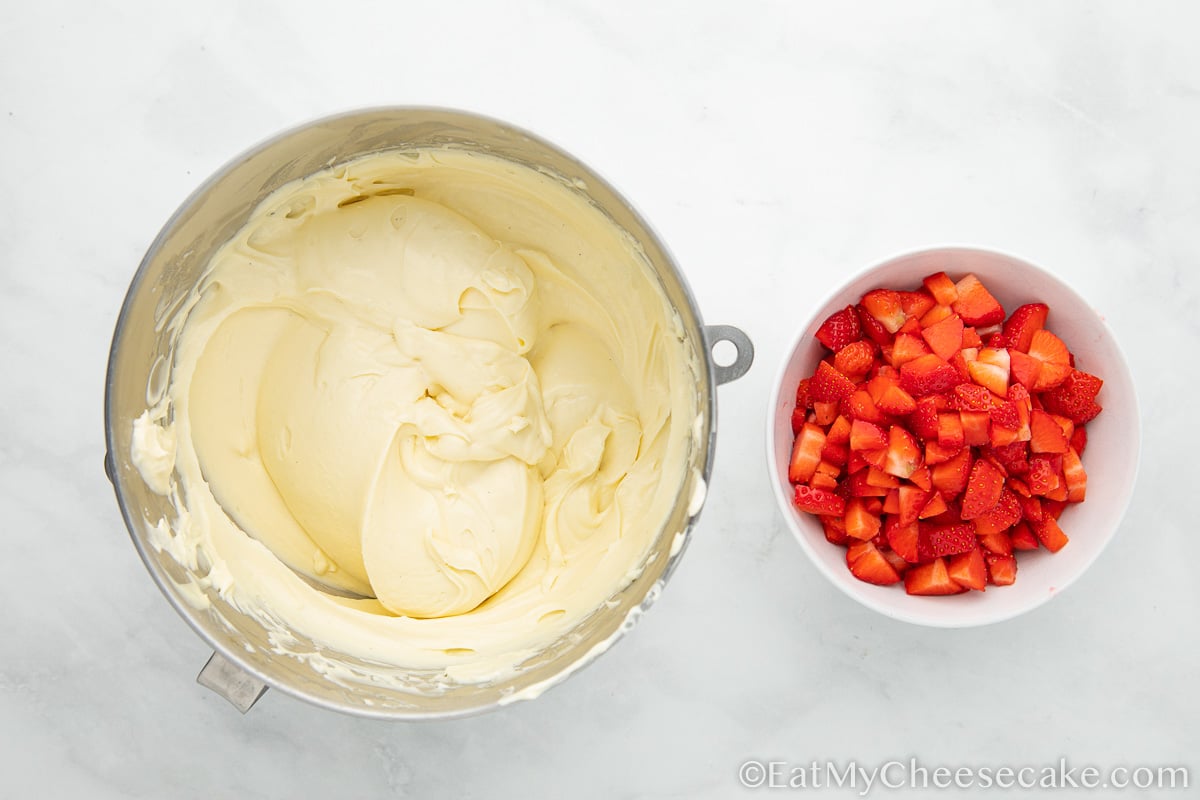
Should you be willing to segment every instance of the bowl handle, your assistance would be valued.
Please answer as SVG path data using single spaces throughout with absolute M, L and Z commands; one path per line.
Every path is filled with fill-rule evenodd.
M 750 368 L 754 359 L 754 347 L 749 337 L 741 329 L 727 325 L 709 325 L 704 328 L 705 342 L 717 385 L 724 384 L 742 377 Z M 729 342 L 737 349 L 734 361 L 727 365 L 718 364 L 713 357 L 713 349 L 719 342 Z
M 220 653 L 215 651 L 197 677 L 197 682 L 223 697 L 244 715 L 268 689 L 267 685 L 242 670 Z

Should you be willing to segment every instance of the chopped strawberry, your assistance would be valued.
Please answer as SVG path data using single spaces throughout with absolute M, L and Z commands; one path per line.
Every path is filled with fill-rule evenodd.
M 919 336 L 921 329 L 921 327 L 919 319 L 915 317 L 907 317 L 905 322 L 897 332 L 897 334 L 904 333 Z
M 901 306 L 908 320 L 918 320 L 928 311 L 936 305 L 936 301 L 929 292 L 922 290 L 906 291 L 899 292 Z
M 847 503 L 845 511 L 845 520 L 847 533 L 850 537 L 862 540 L 871 539 L 879 533 L 881 528 L 881 520 L 879 516 L 868 510 L 864 498 L 851 498 Z
M 1068 494 L 1067 501 L 1072 503 L 1083 502 L 1086 496 L 1087 476 L 1078 453 L 1070 447 L 1063 457 L 1063 469 Z
M 1062 383 L 1071 373 L 1070 361 L 1071 356 L 1065 344 L 1056 336 L 1048 330 L 1043 329 L 1033 332 L 1027 355 L 1041 363 L 1034 386 L 1028 387 L 1031 391 L 1040 392 L 1050 389 Z
M 846 543 L 848 538 L 846 531 L 844 519 L 839 516 L 821 516 L 820 518 L 827 541 L 836 545 L 842 545 Z
M 797 406 L 792 410 L 791 419 L 791 427 L 794 435 L 797 435 L 807 420 L 807 412 L 803 407 Z
M 1002 334 L 1006 347 L 1011 350 L 1016 350 L 1023 353 L 1028 352 L 1034 333 L 1044 328 L 1049 312 L 1049 307 L 1041 303 L 1025 304 L 1016 309 L 1004 323 Z
M 918 563 L 918 538 L 919 530 L 916 520 L 902 525 L 896 517 L 889 517 L 884 526 L 884 533 L 890 548 L 900 555 L 906 561 L 910 563 Z
M 995 399 L 992 393 L 981 385 L 964 383 L 954 387 L 951 405 L 957 410 L 976 411 L 991 411 L 995 405 Z
M 1046 410 L 1069 419 L 1078 426 L 1084 424 L 1094 418 L 1102 409 L 1094 400 L 1102 387 L 1103 381 L 1093 375 L 1077 370 L 1072 370 L 1062 384 L 1041 396 Z
M 1042 503 L 1044 515 L 1055 520 L 1060 519 L 1062 513 L 1065 509 L 1067 503 L 1060 501 L 1045 499 Z
M 974 274 L 968 274 L 957 282 L 956 287 L 958 298 L 952 305 L 953 310 L 963 319 L 964 323 L 975 326 L 987 326 L 1002 322 L 1005 315 L 1002 307 Z
M 875 404 L 867 390 L 863 389 L 857 389 L 838 406 L 843 415 L 853 420 L 860 420 L 876 424 L 881 424 L 887 421 L 885 415 Z
M 876 467 L 869 467 L 867 473 L 867 483 L 870 485 L 887 489 L 898 489 L 900 485 L 900 479 Z
M 897 334 L 894 340 L 890 361 L 893 366 L 900 368 L 903 364 L 930 353 L 930 349 L 920 336 L 902 332 Z
M 930 469 L 926 466 L 919 466 L 908 479 L 912 484 L 928 492 L 933 490 Z
M 944 498 L 940 492 L 934 491 L 930 496 L 921 510 L 918 515 L 918 520 L 926 520 L 938 517 L 945 513 L 949 510 Z
M 845 513 L 846 501 L 841 497 L 827 490 L 815 489 L 801 484 L 795 487 L 794 503 L 799 510 L 818 515 L 835 515 L 840 516 Z
M 965 552 L 975 547 L 977 538 L 973 526 L 967 522 L 951 525 L 938 526 L 927 524 L 919 524 L 918 554 L 922 562 L 933 558 Z
M 979 536 L 979 541 L 980 545 L 986 552 L 1004 555 L 1010 555 L 1013 551 L 1013 544 L 1010 536 L 1006 531 L 997 533 Z
M 978 412 L 960 411 L 959 415 L 963 430 L 965 446 L 982 446 L 990 443 L 990 434 L 989 430 L 990 416 L 989 412 Z
M 951 314 L 944 319 L 926 327 L 920 332 L 930 350 L 944 360 L 948 361 L 963 348 L 963 336 L 964 326 L 961 318 L 955 314 Z
M 940 446 L 952 450 L 958 450 L 964 446 L 964 434 L 960 414 L 952 411 L 948 411 L 938 415 L 938 432 L 937 441 Z
M 946 496 L 957 496 L 966 488 L 972 465 L 971 451 L 963 448 L 959 453 L 945 462 L 937 465 L 931 470 L 933 487 Z
M 843 467 L 847 464 L 849 457 L 849 450 L 848 445 L 844 442 L 831 442 L 827 434 L 824 447 L 822 448 L 821 457 L 822 461 L 839 467 Z
M 1076 451 L 1077 455 L 1082 456 L 1087 444 L 1088 439 L 1085 427 L 1081 424 L 1076 424 L 1075 429 L 1070 440 L 1070 447 Z
M 949 577 L 948 571 L 944 560 L 940 558 L 911 568 L 904 574 L 904 580 L 906 592 L 911 595 L 943 595 L 958 594 L 966 590 Z
M 1018 350 L 1010 350 L 1010 369 L 1013 379 L 1020 385 L 1032 391 L 1036 386 L 1040 375 L 1041 367 L 1041 362 L 1025 353 Z
M 831 425 L 838 414 L 839 406 L 838 402 L 818 401 L 813 403 L 813 421 L 817 424 L 823 426 Z
M 1021 506 L 1023 519 L 1030 522 L 1040 522 L 1043 518 L 1043 513 L 1042 502 L 1038 497 L 1028 496 L 1024 496 L 1014 491 L 1017 495 L 1018 501 Z
M 900 386 L 915 398 L 931 394 L 945 394 L 961 381 L 958 372 L 949 363 L 931 353 L 904 363 L 900 368 Z
M 963 332 L 962 348 L 965 350 L 982 348 L 984 344 L 975 327 L 971 326 L 965 326 Z
M 889 491 L 888 487 L 876 486 L 869 482 L 869 467 L 852 473 L 844 483 L 846 491 L 851 497 L 885 497 Z
M 886 448 L 871 449 L 860 451 L 863 459 L 870 465 L 882 470 L 886 464 L 887 451 Z
M 1002 467 L 1011 475 L 1022 475 L 1028 472 L 1030 468 L 1028 460 L 1028 448 L 1026 444 L 1018 441 L 992 448 L 989 452 Z
M 854 306 L 847 307 L 829 316 L 816 331 L 816 338 L 828 349 L 835 352 L 839 351 L 847 345 L 862 338 L 862 330 L 859 319 Z
M 923 441 L 937 440 L 939 429 L 938 398 L 931 396 L 926 396 L 915 400 L 915 409 L 910 419 L 913 432 Z
M 1059 423 L 1047 412 L 1040 410 L 1033 410 L 1031 416 L 1031 438 L 1029 446 L 1032 453 L 1066 453 L 1069 446 L 1068 439 Z
M 999 586 L 1011 585 L 1016 581 L 1017 563 L 1013 556 L 991 555 L 986 557 L 990 582 L 994 585 Z
M 920 325 L 923 329 L 933 326 L 951 316 L 955 314 L 952 309 L 948 304 L 944 305 L 940 304 L 932 307 L 920 318 Z
M 1028 476 L 1028 482 L 1031 492 L 1035 495 L 1046 496 L 1058 487 L 1060 469 L 1056 468 L 1051 456 L 1044 454 L 1040 454 L 1029 458 L 1030 468 Z
M 839 350 L 834 357 L 834 367 L 840 372 L 853 380 L 862 380 L 874 365 L 875 347 L 870 341 L 860 340 L 848 344 Z
M 850 570 L 859 580 L 878 585 L 890 585 L 898 582 L 902 579 L 895 569 L 880 552 L 873 542 L 859 542 L 850 546 L 847 551 L 847 563 Z
M 808 484 L 811 488 L 834 492 L 838 489 L 839 483 L 837 476 L 829 473 L 818 470 L 809 481 Z
M 995 394 L 1002 397 L 1006 395 L 1009 383 L 1010 365 L 1010 358 L 1007 350 L 988 347 L 980 349 L 977 359 L 966 364 L 971 380 L 980 385 L 985 387 Z
M 899 575 L 903 575 L 910 565 L 903 557 L 890 548 L 885 549 L 880 547 L 880 552 L 883 556 Z
M 889 428 L 887 457 L 884 471 L 899 478 L 909 478 L 923 462 L 921 450 L 912 434 L 899 425 L 893 425 Z
M 788 476 L 790 481 L 794 483 L 802 483 L 807 482 L 811 479 L 822 456 L 822 452 L 826 439 L 825 432 L 815 424 L 808 423 L 803 426 L 800 434 L 796 437 L 789 466 Z
M 849 446 L 852 451 L 861 451 L 883 449 L 888 446 L 888 437 L 884 430 L 877 425 L 861 420 L 855 419 L 852 424 L 850 431 Z
M 995 507 L 973 520 L 976 533 L 981 536 L 1003 532 L 1022 519 L 1022 509 L 1017 496 L 1010 490 L 1004 488 Z
M 1068 538 L 1059 526 L 1055 518 L 1047 515 L 1040 523 L 1034 523 L 1032 527 L 1037 537 L 1050 552 L 1057 552 L 1068 543 Z
M 1030 527 L 1028 522 L 1022 521 L 1015 524 L 1011 530 L 1010 535 L 1011 544 L 1014 550 L 1035 550 L 1039 548 L 1039 542 Z
M 809 396 L 813 401 L 830 402 L 839 402 L 854 392 L 855 384 L 848 378 L 826 362 L 822 360 L 811 379 L 809 387 Z
M 795 403 L 797 408 L 802 408 L 804 409 L 811 408 L 812 403 L 809 394 L 809 389 L 811 382 L 811 378 L 804 378 L 798 384 Z
M 863 334 L 878 345 L 883 346 L 891 344 L 892 334 L 860 304 L 855 308 Z
M 880 396 L 875 400 L 877 408 L 882 412 L 894 416 L 906 416 L 913 413 L 917 408 L 915 400 L 892 379 L 889 379 Z
M 1020 418 L 1016 404 L 1008 400 L 995 404 L 989 411 L 990 418 L 993 429 L 998 427 L 1015 433 L 1020 428 Z M 992 446 L 1001 446 L 992 438 Z
M 947 571 L 951 580 L 968 589 L 983 591 L 986 586 L 988 573 L 983 552 L 977 547 L 967 552 L 955 555 L 948 560 Z
M 958 300 L 958 291 L 954 282 L 949 278 L 945 272 L 940 272 L 923 278 L 923 284 L 938 304 L 949 306 Z
M 997 506 L 1004 486 L 1004 476 L 994 464 L 986 459 L 977 459 L 972 468 L 963 500 L 962 519 L 972 520 L 985 514 Z
M 878 289 L 869 292 L 860 299 L 861 306 L 890 333 L 895 334 L 905 322 L 906 316 L 902 306 L 899 292 L 883 289 Z
M 926 442 L 925 450 L 925 462 L 927 466 L 939 465 L 949 460 L 959 453 L 964 448 L 949 448 L 941 446 L 936 439 Z
M 897 497 L 898 509 L 895 519 L 899 525 L 907 525 L 917 522 L 919 516 L 933 493 L 922 490 L 918 487 L 906 484 L 899 488 Z

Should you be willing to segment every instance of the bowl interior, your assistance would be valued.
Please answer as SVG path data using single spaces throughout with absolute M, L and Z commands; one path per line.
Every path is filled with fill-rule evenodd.
M 950 627 L 981 625 L 1013 617 L 1045 602 L 1080 576 L 1111 540 L 1128 505 L 1136 475 L 1140 442 L 1140 420 L 1129 368 L 1101 315 L 1073 290 L 1048 273 L 1020 259 L 993 252 L 963 248 L 941 248 L 900 256 L 867 270 L 826 300 L 788 349 L 773 388 L 768 414 L 767 451 L 770 480 L 787 523 L 814 564 L 839 588 L 868 607 L 895 618 L 926 625 Z M 1067 507 L 1060 521 L 1071 542 L 1056 555 L 1043 550 L 1019 554 L 1016 584 L 949 597 L 908 596 L 900 586 L 879 587 L 856 580 L 845 565 L 845 548 L 827 543 L 819 519 L 795 509 L 786 472 L 792 446 L 791 413 L 798 381 L 810 375 L 825 352 L 814 336 L 819 325 L 833 312 L 857 301 L 866 292 L 875 288 L 911 289 L 919 286 L 924 276 L 943 270 L 956 279 L 969 272 L 975 272 L 1009 313 L 1023 303 L 1044 302 L 1052 309 L 1046 325 L 1074 352 L 1077 367 L 1105 380 L 1098 400 L 1105 410 L 1087 426 L 1088 444 L 1082 459 L 1088 474 L 1087 500 Z

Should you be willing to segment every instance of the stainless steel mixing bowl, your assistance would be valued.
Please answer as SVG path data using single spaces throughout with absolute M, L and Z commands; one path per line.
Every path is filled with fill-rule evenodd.
M 740 377 L 750 367 L 754 347 L 736 327 L 705 326 L 686 283 L 666 249 L 633 208 L 594 172 L 551 144 L 509 125 L 469 113 L 429 108 L 386 108 L 361 111 L 315 121 L 281 134 L 231 161 L 188 198 L 157 236 L 133 278 L 118 319 L 110 353 L 105 399 L 106 468 L 131 537 L 149 572 L 171 604 L 215 652 L 198 679 L 245 712 L 269 685 L 322 707 L 363 716 L 396 719 L 445 718 L 478 712 L 539 694 L 593 660 L 626 631 L 653 602 L 682 555 L 687 535 L 700 510 L 713 461 L 717 385 Z M 672 512 L 655 541 L 647 568 L 559 641 L 523 664 L 513 678 L 499 683 L 445 686 L 436 673 L 411 672 L 404 690 L 364 684 L 346 688 L 324 677 L 303 660 L 274 653 L 262 626 L 207 589 L 207 604 L 189 601 L 180 587 L 187 577 L 173 557 L 153 547 L 149 533 L 160 520 L 173 518 L 171 503 L 148 487 L 131 461 L 132 422 L 163 397 L 168 386 L 177 326 L 165 324 L 205 270 L 213 253 L 237 231 L 266 196 L 288 182 L 371 152 L 434 146 L 454 147 L 483 152 L 529 165 L 564 182 L 600 208 L 639 243 L 685 330 L 685 346 L 693 350 L 695 371 L 679 378 L 696 382 L 699 436 L 689 455 L 689 468 Z M 712 348 L 720 341 L 732 342 L 738 352 L 734 363 L 722 367 L 713 361 Z M 321 646 L 301 638 L 301 649 L 319 650 Z M 349 656 L 323 653 L 357 665 Z

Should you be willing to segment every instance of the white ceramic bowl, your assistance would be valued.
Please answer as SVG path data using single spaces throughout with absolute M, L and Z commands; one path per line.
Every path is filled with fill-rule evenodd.
M 788 349 L 772 388 L 767 421 L 767 456 L 770 479 L 785 521 L 813 563 L 834 585 L 864 605 L 893 618 L 928 626 L 961 627 L 983 625 L 1011 618 L 1043 604 L 1075 581 L 1100 554 L 1117 530 L 1129 502 L 1136 477 L 1140 447 L 1140 419 L 1131 375 L 1120 349 L 1099 313 L 1072 289 L 1042 269 L 1006 254 L 966 248 L 938 248 L 895 257 L 860 274 L 821 304 Z M 1044 302 L 1052 309 L 1046 327 L 1059 336 L 1076 356 L 1076 366 L 1105 380 L 1098 399 L 1104 411 L 1087 425 L 1088 443 L 1082 459 L 1089 478 L 1085 502 L 1068 506 L 1060 521 L 1071 542 L 1055 555 L 1043 549 L 1019 553 L 1017 578 L 1014 585 L 944 597 L 909 596 L 901 584 L 881 588 L 858 580 L 846 568 L 845 548 L 827 542 L 818 518 L 795 509 L 786 472 L 793 443 L 791 416 L 798 382 L 812 373 L 825 351 L 815 338 L 815 331 L 832 312 L 858 301 L 865 292 L 875 288 L 915 289 L 924 276 L 943 270 L 956 280 L 966 273 L 975 273 L 1009 313 L 1026 302 Z

